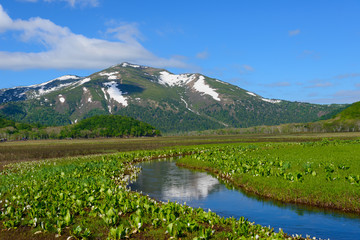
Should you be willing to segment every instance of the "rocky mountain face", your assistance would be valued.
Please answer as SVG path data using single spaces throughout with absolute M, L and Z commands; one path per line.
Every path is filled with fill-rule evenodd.
M 222 81 L 199 74 L 173 74 L 163 69 L 159 69 L 127 63 L 122 63 L 85 77 L 81 77 L 70 75 L 63 76 L 45 83 L 31 86 L 0 90 L 0 115 L 19 121 L 28 122 L 36 122 L 49 125 L 66 125 L 95 115 L 106 114 L 126 115 L 148 123 L 165 132 L 189 131 L 233 127 L 246 127 L 260 125 L 272 125 L 284 123 L 316 121 L 323 116 L 344 107 L 344 105 L 322 105 L 263 98 L 256 94 Z

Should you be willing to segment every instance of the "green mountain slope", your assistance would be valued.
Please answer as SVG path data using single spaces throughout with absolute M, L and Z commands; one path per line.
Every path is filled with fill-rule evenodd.
M 353 120 L 360 121 L 360 102 L 356 102 L 350 105 L 350 106 L 346 108 L 334 117 L 334 119 L 349 120 Z
M 326 115 L 332 118 L 325 120 L 321 120 L 313 122 L 303 123 L 291 123 L 278 125 L 268 126 L 258 126 L 246 128 L 232 128 L 226 129 L 210 130 L 199 132 L 192 132 L 187 134 L 194 135 L 199 135 L 218 134 L 222 135 L 233 134 L 256 133 L 274 134 L 281 133 L 298 133 L 309 132 L 313 133 L 326 132 L 360 132 L 360 102 L 355 102 L 349 106 L 340 108 L 331 113 Z
M 272 99 L 267 99 L 238 87 L 225 82 L 198 74 L 173 74 L 163 69 L 159 69 L 126 63 L 122 63 L 83 78 L 70 75 L 61 77 L 43 84 L 27 87 L 0 90 L 0 113 L 14 120 L 32 123 L 38 122 L 42 124 L 53 125 L 67 125 L 92 116 L 109 114 L 114 115 L 125 115 L 148 123 L 165 132 L 197 131 L 201 130 L 234 127 L 247 127 L 261 125 L 272 125 L 295 122 L 309 122 L 318 120 L 323 116 L 337 111 L 346 105 L 324 105 L 294 102 Z
M 346 108 L 342 111 L 334 116 L 330 119 L 318 122 L 322 124 L 324 129 L 328 131 L 345 131 L 347 132 L 360 131 L 360 102 L 355 102 L 348 107 Z

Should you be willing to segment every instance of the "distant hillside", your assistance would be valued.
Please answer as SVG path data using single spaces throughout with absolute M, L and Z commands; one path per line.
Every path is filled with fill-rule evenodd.
M 360 131 L 360 102 L 355 102 L 336 115 L 332 118 L 327 120 L 321 121 L 319 123 L 323 124 L 323 128 L 328 131 Z
M 263 125 L 272 125 L 297 122 L 310 122 L 319 120 L 323 116 L 329 116 L 347 105 L 325 105 L 286 101 L 277 99 L 267 99 L 257 94 L 217 79 L 209 77 L 196 73 L 174 74 L 166 70 L 126 63 L 122 63 L 84 77 L 68 75 L 57 78 L 44 83 L 25 87 L 19 87 L 8 89 L 0 89 L 0 114 L 15 121 L 56 126 L 66 125 L 78 122 L 83 119 L 98 115 L 105 115 L 109 114 L 127 116 L 150 124 L 163 132 L 170 133 L 225 128 L 240 128 Z
M 356 102 L 339 112 L 334 115 L 328 117 L 332 117 L 331 119 L 323 120 L 307 123 L 294 123 L 277 125 L 267 126 L 264 125 L 246 128 L 231 128 L 225 129 L 209 130 L 198 132 L 191 132 L 187 134 L 194 135 L 200 135 L 217 134 L 221 135 L 234 134 L 259 133 L 274 134 L 289 133 L 326 132 L 360 132 L 360 102 Z
M 83 120 L 78 123 L 63 128 L 60 135 L 64 138 L 66 137 L 77 138 L 109 137 L 135 136 L 135 137 L 146 136 L 152 137 L 161 135 L 159 130 L 157 130 L 152 126 L 148 124 L 134 119 L 129 117 L 113 115 L 102 115 L 98 116 L 94 116 Z
M 355 102 L 335 116 L 334 115 L 334 119 L 347 120 L 351 120 L 360 121 L 360 102 Z

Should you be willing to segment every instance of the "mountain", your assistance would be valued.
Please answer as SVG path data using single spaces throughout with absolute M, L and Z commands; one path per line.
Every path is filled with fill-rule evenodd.
M 333 117 L 333 120 L 351 120 L 360 121 L 360 102 L 356 102 L 352 104 Z
M 209 130 L 193 132 L 187 132 L 186 135 L 228 135 L 237 134 L 252 133 L 271 134 L 286 133 L 284 134 L 297 133 L 305 133 L 309 132 L 313 133 L 338 132 L 360 132 L 360 102 L 356 102 L 346 107 L 342 107 L 334 111 L 333 115 L 327 114 L 320 118 L 322 119 L 325 116 L 329 116 L 332 118 L 325 120 L 321 120 L 313 122 L 303 123 L 290 123 L 271 126 L 258 126 L 246 128 L 233 128 L 221 129 Z
M 336 111 L 345 105 L 323 105 L 263 98 L 261 96 L 225 82 L 199 74 L 173 74 L 166 70 L 126 63 L 122 63 L 84 77 L 68 75 L 37 85 L 0 90 L 0 114 L 12 119 L 29 123 L 36 122 L 49 125 L 65 125 L 77 122 L 82 119 L 101 114 L 111 114 L 129 116 L 148 123 L 164 132 L 192 131 L 230 127 L 247 127 L 259 125 L 274 125 L 283 123 L 316 121 L 321 117 Z
M 334 116 L 330 119 L 318 122 L 324 126 L 322 127 L 328 131 L 342 131 L 349 132 L 360 131 L 360 102 L 355 102 Z

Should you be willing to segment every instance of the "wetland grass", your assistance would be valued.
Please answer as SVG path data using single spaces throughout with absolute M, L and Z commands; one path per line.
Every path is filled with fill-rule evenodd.
M 251 223 L 245 219 L 223 218 L 214 213 L 170 202 L 159 202 L 125 188 L 129 179 L 134 179 L 139 170 L 132 163 L 153 158 L 169 157 L 204 151 L 204 148 L 191 148 L 187 150 L 141 151 L 100 156 L 51 160 L 16 164 L 10 169 L 0 175 L 1 184 L 0 189 L 0 206 L 1 212 L 0 219 L 1 227 L 0 232 L 3 239 L 14 236 L 21 229 L 19 236 L 30 239 L 46 239 L 50 237 L 64 239 L 70 237 L 77 239 L 171 239 L 175 238 L 188 239 L 247 239 L 252 238 L 259 239 L 285 239 L 289 237 L 283 232 L 275 233 L 272 229 Z
M 246 239 L 250 238 L 271 239 L 284 239 L 290 237 L 282 232 L 276 233 L 271 229 L 250 223 L 244 219 L 222 218 L 213 213 L 173 203 L 157 202 L 143 195 L 127 190 L 125 186 L 129 178 L 135 177 L 137 170 L 132 164 L 139 161 L 170 156 L 187 155 L 181 162 L 188 167 L 199 168 L 214 172 L 223 179 L 228 180 L 260 195 L 283 201 L 291 201 L 338 208 L 345 211 L 359 212 L 359 163 L 360 149 L 358 141 L 324 141 L 309 143 L 291 143 L 297 141 L 318 140 L 320 136 L 308 135 L 273 136 L 263 135 L 228 136 L 168 137 L 132 139 L 111 139 L 11 142 L 0 144 L 0 163 L 12 163 L 0 171 L 0 233 L 2 239 L 12 239 L 15 235 L 19 239 L 53 239 L 57 233 L 60 239 L 66 239 L 70 236 L 79 239 L 120 239 L 126 237 L 137 239 L 167 239 L 171 238 L 192 239 Z M 337 139 L 357 138 L 357 135 L 337 135 Z M 71 157 L 90 154 L 98 154 L 93 156 Z M 120 153 L 105 154 L 116 151 Z
M 284 202 L 297 203 L 340 210 L 346 212 L 360 213 L 360 144 L 359 140 L 351 141 L 332 141 L 324 140 L 319 142 L 305 143 L 260 143 L 248 145 L 240 144 L 217 146 L 201 154 L 196 154 L 179 159 L 178 165 L 204 170 L 215 173 L 219 177 L 247 191 L 252 192 L 260 196 Z

